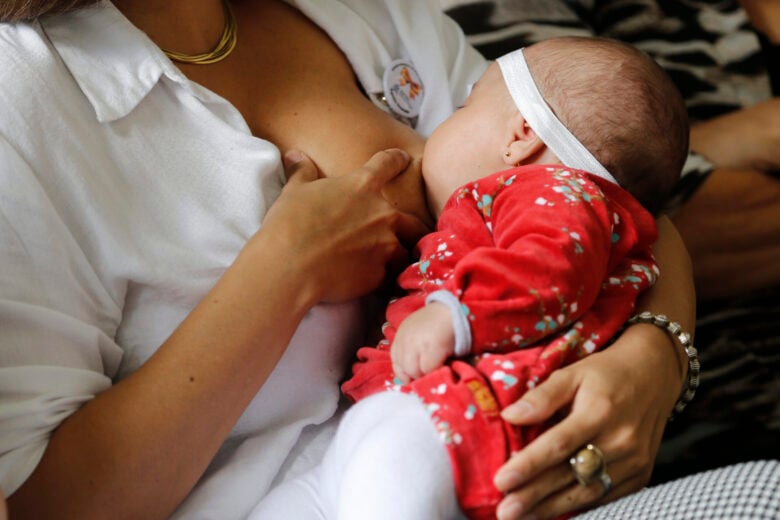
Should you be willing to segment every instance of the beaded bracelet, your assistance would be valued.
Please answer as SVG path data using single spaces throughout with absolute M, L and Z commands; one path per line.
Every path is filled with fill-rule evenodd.
M 682 331 L 681 325 L 676 322 L 670 321 L 668 317 L 662 314 L 652 314 L 651 312 L 645 311 L 630 318 L 627 323 L 630 325 L 639 323 L 652 324 L 666 331 L 681 344 L 688 358 L 688 368 L 686 384 L 684 385 L 679 397 L 669 417 L 669 421 L 672 421 L 692 400 L 699 385 L 700 365 L 696 348 L 694 347 L 689 333 Z

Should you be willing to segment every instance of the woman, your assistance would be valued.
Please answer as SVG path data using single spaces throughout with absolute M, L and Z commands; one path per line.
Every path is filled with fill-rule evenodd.
M 331 431 L 325 422 L 336 413 L 338 386 L 361 320 L 355 298 L 379 285 L 386 265 L 402 258 L 402 245 L 422 233 L 428 220 L 419 184 L 419 162 L 398 151 L 374 152 L 399 146 L 418 159 L 425 136 L 459 104 L 485 64 L 435 6 L 420 2 L 296 1 L 235 2 L 228 6 L 217 0 L 117 0 L 24 24 L 2 25 L 2 183 L 0 237 L 2 244 L 2 396 L 11 405 L 4 410 L 0 475 L 12 517 L 132 517 L 241 517 L 275 483 L 314 463 Z M 663 428 L 685 378 L 684 354 L 661 329 L 642 325 L 629 328 L 611 349 L 568 368 L 533 391 L 504 415 L 516 423 L 537 422 L 571 406 L 569 416 L 508 463 L 496 484 L 510 493 L 502 518 L 520 517 L 516 505 L 547 517 L 627 494 L 646 483 Z M 694 320 L 690 268 L 678 235 L 664 220 L 656 253 L 665 275 L 642 308 L 669 314 L 689 330 Z M 602 449 L 615 487 L 605 498 L 602 485 L 577 486 L 567 460 L 579 447 L 592 442 Z M 393 107 L 416 132 L 381 108 L 404 78 L 423 92 L 422 103 Z M 5 19 L 28 18 L 80 2 L 49 2 L 37 11 L 10 11 L 24 3 L 5 3 Z M 295 150 L 285 156 L 290 179 L 283 191 L 279 150 Z M 391 76 L 397 58 L 420 76 Z M 203 52 L 197 63 L 171 62 L 160 49 L 178 60 Z

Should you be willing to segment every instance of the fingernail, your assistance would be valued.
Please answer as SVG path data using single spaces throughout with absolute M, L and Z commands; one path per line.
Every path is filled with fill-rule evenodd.
M 506 499 L 498 505 L 496 513 L 498 520 L 516 520 L 522 512 L 522 505 L 518 501 L 509 499 L 509 500 Z
M 521 483 L 522 477 L 519 472 L 512 470 L 498 471 L 494 477 L 494 485 L 500 490 L 504 491 L 512 489 Z
M 398 149 L 401 153 L 403 156 L 405 160 L 409 160 L 410 157 L 408 152 L 406 150 L 402 149 Z
M 283 157 L 285 166 L 291 166 L 299 162 L 304 159 L 304 155 L 300 151 L 296 150 L 290 150 L 285 153 Z
M 524 401 L 520 401 L 515 403 L 508 406 L 502 410 L 501 415 L 505 420 L 521 420 L 532 412 L 533 408 L 530 404 Z

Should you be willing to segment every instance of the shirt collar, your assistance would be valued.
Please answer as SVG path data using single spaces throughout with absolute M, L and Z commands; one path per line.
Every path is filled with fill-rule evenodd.
M 97 5 L 50 18 L 42 19 L 41 24 L 45 32 L 66 66 L 93 107 L 99 122 L 113 121 L 128 115 L 154 87 L 163 75 L 185 86 L 189 84 L 188 80 L 144 33 L 131 24 L 109 0 L 103 0 Z

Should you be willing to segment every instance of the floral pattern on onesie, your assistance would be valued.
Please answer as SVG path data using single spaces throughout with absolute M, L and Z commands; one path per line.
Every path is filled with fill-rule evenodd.
M 492 475 L 514 451 L 519 450 L 549 425 L 518 428 L 501 421 L 499 411 L 548 377 L 552 371 L 606 346 L 633 312 L 637 296 L 654 283 L 659 273 L 649 248 L 658 236 L 654 219 L 631 195 L 612 183 L 586 173 L 556 165 L 530 165 L 497 173 L 460 188 L 447 202 L 434 231 L 420 240 L 417 247 L 419 260 L 408 267 L 397 280 L 407 295 L 388 304 L 383 341 L 376 347 L 360 348 L 351 379 L 342 386 L 346 395 L 355 401 L 382 390 L 399 391 L 416 394 L 424 403 L 450 454 L 461 507 L 472 518 L 492 518 L 501 496 L 492 485 Z M 446 365 L 404 386 L 394 378 L 389 354 L 397 328 L 406 316 L 423 306 L 428 293 L 446 289 L 458 299 L 471 331 L 471 355 L 449 361 Z

